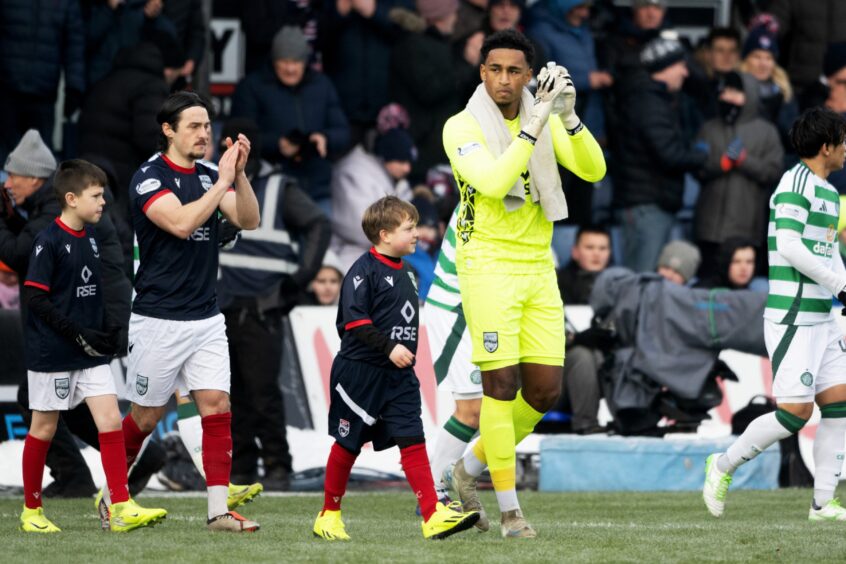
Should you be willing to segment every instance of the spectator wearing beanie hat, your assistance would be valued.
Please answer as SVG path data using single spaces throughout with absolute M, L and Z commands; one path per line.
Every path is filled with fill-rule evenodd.
M 268 162 L 281 165 L 285 173 L 297 179 L 300 186 L 327 214 L 330 206 L 330 185 L 332 166 L 328 157 L 342 153 L 348 146 L 350 130 L 334 85 L 325 75 L 307 67 L 310 49 L 305 36 L 299 28 L 286 25 L 274 36 L 270 59 L 265 65 L 249 74 L 238 84 L 233 98 L 232 117 L 249 118 L 260 126 L 262 139 L 259 153 Z
M 688 241 L 676 240 L 665 245 L 660 254 L 656 271 L 668 281 L 681 285 L 689 285 L 695 277 L 701 261 L 700 251 Z
M 740 70 L 752 76 L 757 81 L 760 114 L 778 128 L 782 145 L 788 149 L 792 147 L 788 135 L 790 127 L 798 116 L 799 110 L 787 72 L 777 62 L 779 55 L 779 47 L 776 34 L 768 24 L 763 23 L 752 28 L 743 45 Z M 795 162 L 795 156 L 790 153 L 785 155 L 785 161 L 788 166 Z
M 658 37 L 647 43 L 640 54 L 641 65 L 648 72 L 634 75 L 626 97 L 622 101 L 619 129 L 618 174 L 614 187 L 615 206 L 621 210 L 620 219 L 623 225 L 624 250 L 623 259 L 625 266 L 637 272 L 654 271 L 659 253 L 669 238 L 676 212 L 681 208 L 684 189 L 684 174 L 700 170 L 707 159 L 707 149 L 691 147 L 684 136 L 677 97 L 687 75 L 684 48 L 676 39 L 665 37 Z
M 8 175 L 4 187 L 14 202 L 15 206 L 23 206 L 27 200 L 39 191 L 47 182 L 47 178 L 51 176 L 57 167 L 57 162 L 51 151 L 42 139 L 38 131 L 30 128 L 24 135 L 5 161 L 4 170 Z
M 417 10 L 426 21 L 427 27 L 423 33 L 407 33 L 393 48 L 391 59 L 391 99 L 405 107 L 411 118 L 410 133 L 419 151 L 419 158 L 413 165 L 411 177 L 416 181 L 424 181 L 427 170 L 438 164 L 447 163 L 442 144 L 442 129 L 447 119 L 461 109 L 466 103 L 466 95 L 479 81 L 479 70 L 478 59 L 469 61 L 464 57 L 472 55 L 454 47 L 454 30 L 457 19 L 458 0 L 416 0 Z
M 373 154 L 368 153 L 362 145 L 358 145 L 335 165 L 332 176 L 332 229 L 333 235 L 330 247 L 336 254 L 344 271 L 348 270 L 354 261 L 372 245 L 363 234 L 361 227 L 361 218 L 366 208 L 374 201 L 386 195 L 393 195 L 409 202 L 412 197 L 410 185 L 406 179 L 416 158 L 416 150 L 410 134 L 404 128 L 393 128 L 376 137 Z

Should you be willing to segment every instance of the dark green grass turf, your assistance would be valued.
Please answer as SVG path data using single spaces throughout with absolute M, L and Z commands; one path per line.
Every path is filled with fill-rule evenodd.
M 727 513 L 720 521 L 708 515 L 698 493 L 654 493 L 548 494 L 522 491 L 521 498 L 525 514 L 538 531 L 538 539 L 526 541 L 502 540 L 496 529 L 481 535 L 472 530 L 443 541 L 423 541 L 410 493 L 351 493 L 344 501 L 344 516 L 352 543 L 328 543 L 312 537 L 311 528 L 323 496 L 311 495 L 276 497 L 265 496 L 242 508 L 244 515 L 259 521 L 263 530 L 249 535 L 213 534 L 205 530 L 205 498 L 139 496 L 141 505 L 165 507 L 170 512 L 166 521 L 155 528 L 124 534 L 100 533 L 91 500 L 47 500 L 46 513 L 64 532 L 53 535 L 24 534 L 17 530 L 21 499 L 0 498 L 0 562 L 46 563 L 51 562 L 201 562 L 205 564 L 247 562 L 422 562 L 487 564 L 494 562 L 766 562 L 844 562 L 846 523 L 810 523 L 806 520 L 811 490 L 784 490 L 768 492 L 730 492 Z M 492 493 L 484 493 L 482 498 L 498 526 L 498 514 Z

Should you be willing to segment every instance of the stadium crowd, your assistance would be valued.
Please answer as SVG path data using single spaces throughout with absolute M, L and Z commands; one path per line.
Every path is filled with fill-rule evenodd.
M 213 119 L 216 142 L 207 146 L 207 158 L 216 162 L 224 137 L 245 133 L 254 147 L 246 170 L 261 204 L 262 226 L 250 234 L 223 229 L 218 296 L 228 327 L 232 363 L 233 483 L 254 482 L 263 461 L 265 487 L 287 490 L 292 466 L 285 434 L 283 398 L 278 386 L 282 320 L 295 305 L 336 305 L 344 272 L 371 246 L 360 230 L 362 211 L 381 195 L 394 195 L 415 205 L 420 217 L 420 245 L 407 259 L 418 275 L 421 302 L 432 282 L 442 240 L 459 195 L 443 148 L 442 133 L 446 120 L 463 108 L 479 81 L 480 48 L 485 35 L 508 28 L 521 29 L 535 45 L 535 70 L 550 60 L 568 68 L 578 93 L 577 112 L 603 147 L 609 175 L 595 186 L 561 169 L 571 217 L 555 225 L 553 247 L 557 257 L 559 288 L 565 304 L 588 304 L 594 281 L 607 266 L 622 266 L 692 288 L 761 289 L 766 272 L 768 201 L 782 173 L 798 162 L 787 133 L 801 111 L 821 104 L 846 117 L 846 27 L 846 1 L 734 0 L 728 26 L 714 28 L 694 45 L 673 28 L 673 0 L 632 0 L 630 10 L 607 0 L 449 0 L 215 0 L 212 16 L 239 18 L 246 40 L 245 74 L 232 93 L 230 111 Z M 160 128 L 155 116 L 169 94 L 181 90 L 205 91 L 208 84 L 208 23 L 201 0 L 54 0 L 6 0 L 0 4 L 0 159 L 4 189 L 0 206 L 0 309 L 22 307 L 17 290 L 36 233 L 60 213 L 51 192 L 58 159 L 84 158 L 107 173 L 107 214 L 98 230 L 102 237 L 106 314 L 110 326 L 126 329 L 135 258 L 128 191 L 134 171 L 156 153 Z M 614 345 L 614 335 L 597 325 L 586 331 L 569 333 L 564 393 L 556 410 L 572 415 L 571 430 L 582 433 L 607 432 L 597 421 L 603 352 Z M 44 494 L 92 493 L 91 478 L 66 470 L 81 460 L 69 433 L 60 429 L 53 444 L 60 454 L 49 463 L 60 485 Z M 846 171 L 828 178 L 846 196 Z M 70 430 L 85 439 L 84 426 L 66 417 Z M 245 267 L 260 262 L 265 270 Z

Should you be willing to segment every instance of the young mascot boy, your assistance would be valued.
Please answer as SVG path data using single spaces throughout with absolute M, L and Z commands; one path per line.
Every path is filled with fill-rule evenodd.
M 421 414 L 419 383 L 413 369 L 417 345 L 418 317 L 418 295 L 414 275 L 400 258 L 415 251 L 418 214 L 412 205 L 391 195 L 377 201 L 366 210 L 362 222 L 364 233 L 374 246 L 354 263 L 343 280 L 336 324 L 341 340 L 341 348 L 333 363 L 330 384 L 329 433 L 335 438 L 326 467 L 324 507 L 314 523 L 313 534 L 326 540 L 349 540 L 341 515 L 340 506 L 353 464 L 363 445 L 371 440 L 375 450 L 383 450 L 395 445 L 400 448 L 401 462 L 408 481 L 419 502 L 423 518 L 422 529 L 424 538 L 443 538 L 472 527 L 479 518 L 478 512 L 464 513 L 438 502 L 426 450 Z
M 125 446 L 114 382 L 108 363 L 118 346 L 117 334 L 103 332 L 103 310 L 100 262 L 96 236 L 89 224 L 96 224 L 103 215 L 105 174 L 95 166 L 83 160 L 72 160 L 61 164 L 54 179 L 55 192 L 62 208 L 62 215 L 35 237 L 26 280 L 23 299 L 28 306 L 26 345 L 30 407 L 33 411 L 31 427 L 25 441 L 22 463 L 25 503 L 21 518 L 21 529 L 26 532 L 59 532 L 59 528 L 44 516 L 41 497 L 41 486 L 47 451 L 56 429 L 59 411 L 72 409 L 83 401 L 87 403 L 98 429 L 101 459 L 111 497 L 110 524 L 111 531 L 127 531 L 154 524 L 166 516 L 166 510 L 142 508 L 129 498 Z

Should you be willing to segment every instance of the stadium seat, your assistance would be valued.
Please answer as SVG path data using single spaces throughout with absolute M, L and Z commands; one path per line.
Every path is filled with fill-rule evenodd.
M 570 261 L 571 249 L 575 241 L 576 235 L 578 230 L 578 226 L 568 225 L 555 225 L 553 230 L 552 243 L 552 247 L 556 257 L 556 263 L 558 267 L 563 267 Z

